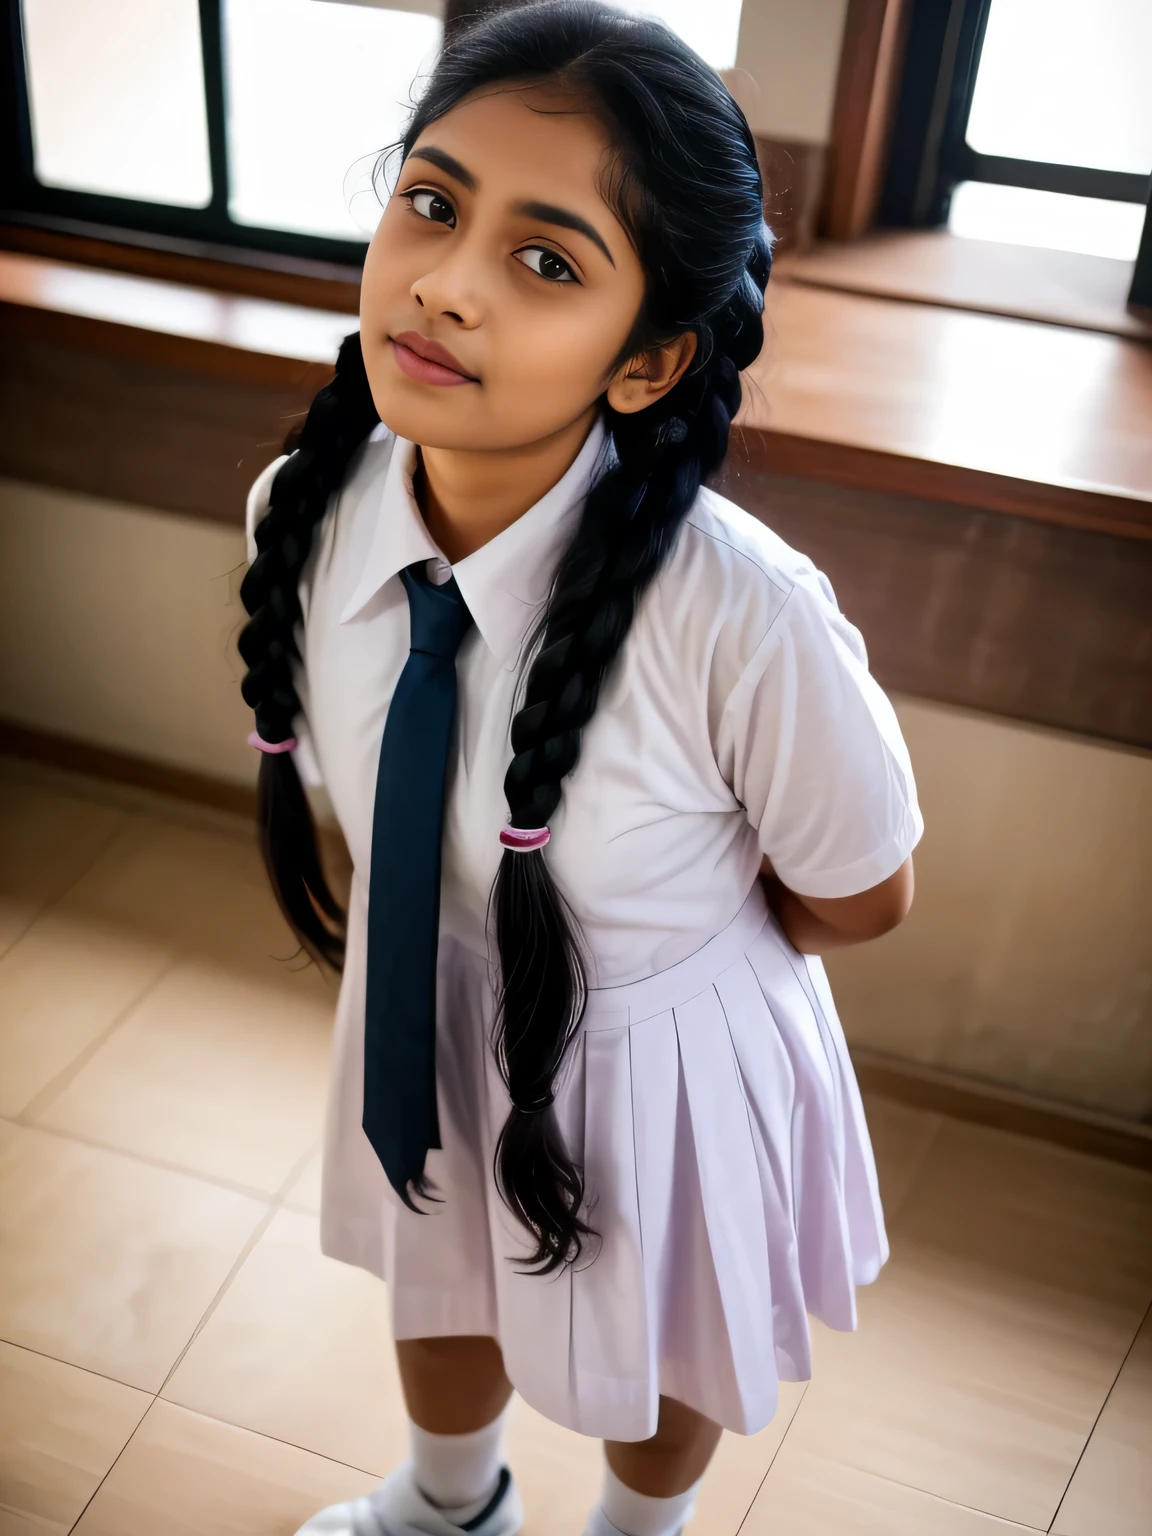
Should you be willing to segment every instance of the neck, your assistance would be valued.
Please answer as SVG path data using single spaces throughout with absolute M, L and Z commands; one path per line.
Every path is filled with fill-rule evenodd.
M 417 499 L 428 530 L 447 560 L 454 565 L 498 535 L 538 502 L 562 477 L 577 457 L 596 418 L 598 408 L 594 405 L 577 420 L 551 436 L 515 449 L 482 451 L 421 447 L 415 486 Z

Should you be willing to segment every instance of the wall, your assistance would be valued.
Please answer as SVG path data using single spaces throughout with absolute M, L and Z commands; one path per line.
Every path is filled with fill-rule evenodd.
M 242 668 L 231 646 L 243 613 L 237 594 L 246 552 L 241 530 L 10 481 L 0 481 L 0 717 L 235 782 L 255 782 L 255 757 L 245 740 L 252 723 L 238 691 Z
M 848 1034 L 854 1043 L 1133 1118 L 1152 1118 L 1152 758 L 917 700 L 896 701 L 918 776 L 928 831 L 917 855 L 918 897 L 908 922 L 886 940 L 834 956 L 829 966 Z M 237 782 L 251 782 L 255 770 L 232 639 L 242 617 L 237 594 L 244 545 L 240 531 L 25 485 L 0 482 L 0 716 Z
M 827 967 L 852 1042 L 1063 1101 L 1152 1121 L 1152 756 L 918 700 L 896 700 L 916 773 L 926 822 L 925 836 L 916 854 L 917 899 L 906 923 L 883 941 L 832 955 Z
M 755 134 L 770 139 L 797 140 L 823 145 L 829 140 L 847 0 L 744 0 L 735 70 L 724 75 L 730 89 L 740 103 Z

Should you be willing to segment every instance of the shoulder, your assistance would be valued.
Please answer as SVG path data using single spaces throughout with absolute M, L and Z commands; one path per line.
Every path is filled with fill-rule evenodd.
M 798 619 L 802 624 L 823 623 L 836 627 L 844 624 L 831 585 L 807 555 L 791 547 L 759 519 L 712 490 L 702 489 L 687 517 L 678 544 L 659 581 L 663 601 L 695 614 L 697 626 L 702 614 L 711 614 L 717 641 L 723 637 L 729 648 L 749 656 L 774 632 Z
M 341 492 L 341 502 L 347 500 L 351 506 L 358 506 L 364 501 L 364 494 L 388 469 L 396 434 L 381 424 L 370 434 L 354 459 Z M 268 512 L 273 482 L 290 455 L 281 455 L 270 463 L 257 477 L 248 492 L 246 510 L 247 557 L 250 564 L 256 556 L 255 529 Z

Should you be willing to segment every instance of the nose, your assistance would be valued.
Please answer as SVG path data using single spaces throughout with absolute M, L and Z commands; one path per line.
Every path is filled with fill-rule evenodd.
M 477 256 L 464 241 L 452 241 L 452 248 L 444 253 L 444 259 L 411 284 L 410 292 L 420 307 L 432 315 L 453 319 L 469 330 L 479 324 L 482 316 L 483 304 L 477 280 L 479 269 Z

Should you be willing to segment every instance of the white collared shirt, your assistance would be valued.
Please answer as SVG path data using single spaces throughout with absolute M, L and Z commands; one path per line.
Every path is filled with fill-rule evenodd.
M 676 964 L 721 930 L 740 909 L 766 852 L 783 882 L 801 894 L 830 898 L 860 893 L 894 873 L 923 831 L 909 759 L 890 703 L 868 672 L 862 637 L 840 613 L 826 578 L 756 519 L 711 491 L 701 490 L 671 557 L 642 600 L 629 635 L 584 735 L 579 765 L 565 781 L 546 858 L 584 933 L 592 985 L 617 986 Z M 523 654 L 604 452 L 605 434 L 597 424 L 568 472 L 539 502 L 490 542 L 450 568 L 429 534 L 412 495 L 413 446 L 379 427 L 367 441 L 320 532 L 301 587 L 305 621 L 299 684 L 308 743 L 361 877 L 368 878 L 377 758 L 389 702 L 408 653 L 408 608 L 399 571 L 423 559 L 434 581 L 454 575 L 475 622 L 458 655 L 459 702 L 456 759 L 449 772 L 443 847 L 442 923 L 462 944 L 485 954 L 488 898 L 501 854 L 498 834 L 508 817 L 502 784 L 511 754 L 509 731 L 524 673 Z M 278 460 L 256 482 L 249 497 L 249 535 L 264 512 Z

